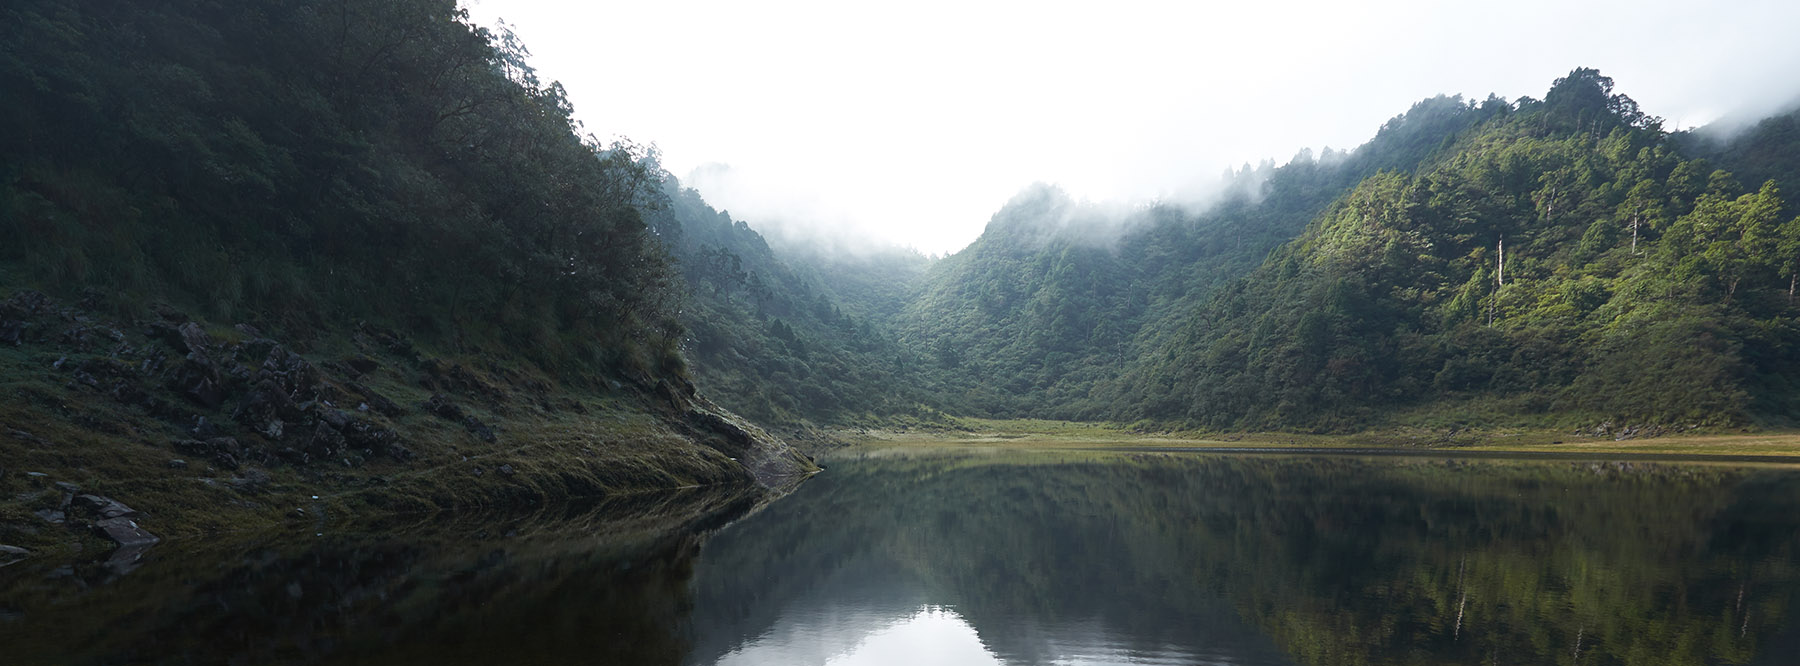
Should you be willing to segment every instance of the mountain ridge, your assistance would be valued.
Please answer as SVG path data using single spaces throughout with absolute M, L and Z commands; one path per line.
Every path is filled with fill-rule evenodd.
M 1692 133 L 1671 134 L 1596 70 L 1578 68 L 1555 82 L 1543 99 L 1431 97 L 1384 124 L 1370 142 L 1351 151 L 1235 172 L 1220 201 L 1198 212 L 1163 203 L 1114 211 L 1076 202 L 1052 186 L 1034 184 L 1000 209 L 974 244 L 931 264 L 892 323 L 894 340 L 918 362 L 907 368 L 933 409 L 982 417 L 1105 420 L 1183 427 L 1350 430 L 1411 424 L 1458 428 L 1501 425 L 1683 428 L 1781 423 L 1794 381 L 1780 371 L 1792 347 L 1786 313 L 1763 292 L 1791 285 L 1768 278 L 1795 274 L 1780 256 L 1790 229 L 1779 183 L 1793 168 L 1780 160 L 1790 114 L 1766 120 L 1732 142 L 1704 143 Z M 1291 282 L 1336 261 L 1332 280 L 1356 280 L 1384 271 L 1441 300 L 1432 311 L 1398 308 L 1387 293 L 1354 296 L 1388 311 L 1333 314 L 1330 337 L 1257 358 L 1270 362 L 1318 347 L 1322 363 L 1430 364 L 1333 390 L 1346 397 L 1341 414 L 1296 409 L 1321 399 L 1281 387 L 1312 386 L 1322 376 L 1308 373 L 1251 381 L 1247 365 L 1218 366 L 1219 355 L 1254 348 L 1252 319 L 1276 316 L 1260 326 L 1319 337 L 1325 319 L 1275 313 L 1280 301 L 1257 283 Z M 1408 251 L 1404 244 L 1342 247 L 1328 237 L 1346 232 L 1345 210 L 1389 206 L 1387 225 L 1427 208 L 1444 219 L 1406 221 L 1396 233 L 1424 246 L 1462 252 L 1404 266 L 1356 261 L 1363 255 Z M 1528 335 L 1505 324 L 1431 332 L 1491 309 L 1504 321 L 1550 315 L 1526 300 L 1527 283 L 1533 294 L 1580 310 L 1563 323 Z M 1643 339 L 1583 336 L 1574 321 L 1597 309 L 1631 316 L 1584 323 L 1590 327 L 1660 325 Z M 1680 394 L 1601 379 L 1606 372 L 1712 382 Z M 1432 338 L 1432 348 L 1387 349 L 1397 334 L 1369 320 L 1392 316 Z M 1673 365 L 1636 372 L 1619 354 L 1648 344 Z M 1645 272 L 1621 275 L 1638 255 L 1672 277 L 1659 300 Z M 1778 185 L 1745 187 L 1720 166 L 1747 165 Z M 1353 297 L 1340 289 L 1336 294 L 1286 296 L 1310 304 Z M 1409 271 L 1440 271 L 1453 262 L 1455 285 Z M 1494 270 L 1511 233 L 1509 276 Z M 1334 360 L 1332 351 L 1364 342 L 1376 346 Z M 1720 269 L 1738 276 L 1709 300 Z M 1688 343 L 1705 364 L 1681 365 Z M 1482 279 L 1510 288 L 1482 294 Z M 1218 412 L 1205 407 L 1234 401 L 1243 406 Z M 1264 413 L 1249 404 L 1290 405 Z

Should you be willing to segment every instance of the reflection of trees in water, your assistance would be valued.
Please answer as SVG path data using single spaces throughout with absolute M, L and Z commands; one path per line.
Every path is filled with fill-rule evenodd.
M 1237 663 L 1534 663 L 1625 664 L 1742 663 L 1793 648 L 1800 488 L 1793 473 L 1703 467 L 1143 455 L 1041 454 L 1027 458 L 951 456 L 841 464 L 728 530 L 710 530 L 758 506 L 756 497 L 701 493 L 518 516 L 479 515 L 308 538 L 160 544 L 142 568 L 115 580 L 98 564 L 61 569 L 29 562 L 0 569 L 0 635 L 8 663 L 239 662 L 703 664 L 782 623 L 784 613 L 845 608 L 901 617 L 927 603 L 951 606 L 995 653 L 1021 664 L 1047 661 L 1069 646 L 1094 645 L 1143 654 L 1231 657 Z
M 1671 465 L 1137 456 L 1084 457 L 1051 464 L 964 457 L 839 464 L 791 497 L 708 543 L 696 582 L 696 627 L 720 627 L 720 636 L 699 638 L 696 663 L 770 627 L 784 607 L 830 602 L 839 584 L 874 580 L 959 609 L 997 653 L 1027 662 L 1042 660 L 1045 636 L 1093 625 L 1141 648 L 1224 646 L 1245 656 L 1258 655 L 1257 641 L 1237 634 L 1247 621 L 1302 663 L 1744 663 L 1783 626 L 1796 589 L 1796 521 L 1800 519 L 1800 478 L 1790 473 Z
M 213 544 L 170 543 L 156 547 L 140 570 L 100 585 L 100 566 L 81 564 L 59 570 L 0 571 L 0 598 L 18 614 L 0 626 L 7 664 L 204 663 L 556 664 L 677 664 L 689 648 L 677 629 L 689 608 L 686 588 L 696 553 L 708 530 L 755 507 L 762 497 L 746 491 L 709 490 L 630 497 L 598 504 L 550 507 L 528 515 L 489 512 L 409 519 L 413 524 L 352 526 L 315 538 L 294 534 L 277 539 L 225 539 Z

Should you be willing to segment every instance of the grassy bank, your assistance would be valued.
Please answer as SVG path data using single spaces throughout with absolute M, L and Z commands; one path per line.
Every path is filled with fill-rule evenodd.
M 786 445 L 672 381 L 596 382 L 590 386 L 567 385 L 516 360 L 418 346 L 396 333 L 366 328 L 277 341 L 248 326 L 223 327 L 173 312 L 128 320 L 22 291 L 0 300 L 0 316 L 18 339 L 0 348 L 0 482 L 0 543 L 39 552 L 109 552 L 115 544 L 100 533 L 102 498 L 123 504 L 136 526 L 164 540 L 263 529 L 329 515 L 417 514 L 439 510 L 522 505 L 698 486 L 769 485 L 814 467 Z
M 849 446 L 972 446 L 1029 449 L 1147 448 L 1194 449 L 1346 449 L 1540 453 L 1708 456 L 1782 456 L 1800 461 L 1800 431 L 1726 432 L 1698 430 L 1675 434 L 1624 438 L 1541 429 L 1514 429 L 1464 430 L 1409 428 L 1331 435 L 1272 432 L 1243 433 L 1188 431 L 1145 432 L 1121 424 L 1031 420 L 1006 420 L 959 418 L 946 428 L 891 430 L 870 429 L 840 430 L 834 433 Z

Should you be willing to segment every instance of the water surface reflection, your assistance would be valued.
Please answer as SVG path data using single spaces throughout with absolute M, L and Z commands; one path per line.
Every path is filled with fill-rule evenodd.
M 760 493 L 719 489 L 538 510 L 524 515 L 467 514 L 385 526 L 327 526 L 322 534 L 238 536 L 160 543 L 128 574 L 106 568 L 103 555 L 71 563 L 31 560 L 0 569 L 0 662 L 8 664 L 779 664 L 1788 664 L 1800 650 L 1794 607 L 1800 582 L 1800 472 L 1773 466 L 1199 454 L 941 451 L 828 460 L 829 470 L 773 503 Z
M 714 488 L 521 510 L 390 517 L 380 522 L 334 523 L 296 533 L 245 534 L 167 541 L 146 551 L 140 567 L 121 576 L 101 558 L 69 562 L 29 560 L 0 569 L 0 664 L 611 664 L 678 664 L 689 649 L 678 628 L 690 605 L 687 589 L 695 556 L 706 534 L 759 506 L 766 496 L 751 489 Z
M 1780 467 L 1458 459 L 963 452 L 830 461 L 828 474 L 707 542 L 696 567 L 689 664 L 891 663 L 1014 664 L 1436 664 L 1643 664 L 1786 663 L 1796 651 L 1792 606 L 1799 581 L 1800 474 Z M 877 657 L 870 646 L 897 634 L 915 638 L 893 642 Z

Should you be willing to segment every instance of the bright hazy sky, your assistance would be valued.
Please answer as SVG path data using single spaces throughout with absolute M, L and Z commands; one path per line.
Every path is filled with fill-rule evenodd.
M 1790 0 L 1706 2 L 1519 0 L 1504 2 L 1138 2 L 1130 0 L 1001 2 L 917 0 L 905 2 L 463 0 L 478 24 L 507 20 L 529 48 L 541 79 L 562 81 L 588 132 L 658 145 L 669 170 L 752 226 L 851 232 L 939 254 L 964 247 L 1013 194 L 1035 181 L 1055 183 L 1077 197 L 1101 201 L 1183 199 L 1204 191 L 1229 166 L 1273 158 L 1282 163 L 1303 147 L 1351 148 L 1369 139 L 1381 123 L 1435 93 L 1542 97 L 1552 81 L 1577 66 L 1595 67 L 1670 127 L 1692 127 L 1738 109 L 1768 110 L 1800 94 L 1800 2 Z M 711 164 L 714 178 L 689 179 L 696 168 Z

